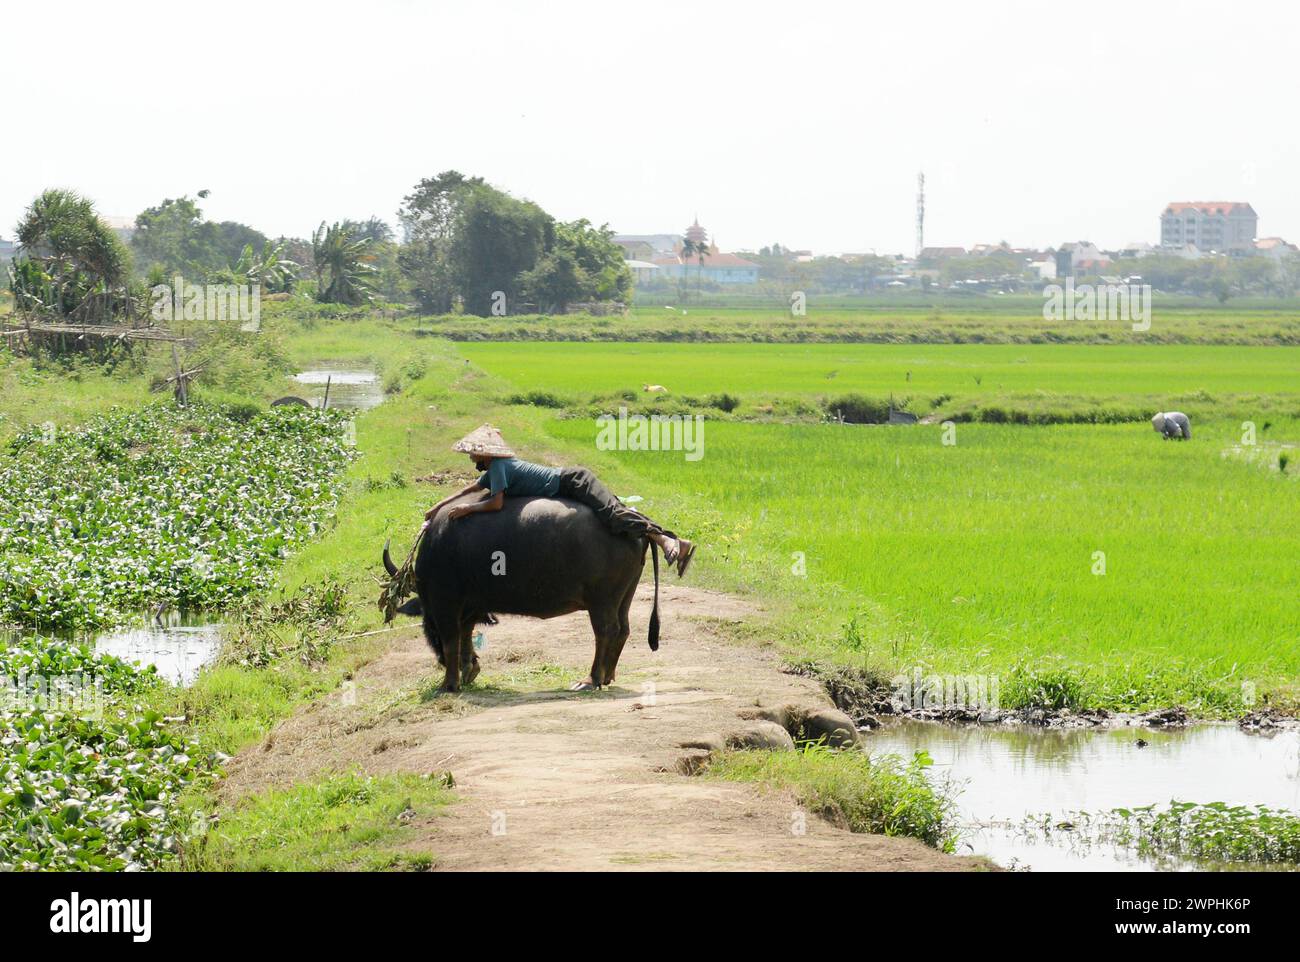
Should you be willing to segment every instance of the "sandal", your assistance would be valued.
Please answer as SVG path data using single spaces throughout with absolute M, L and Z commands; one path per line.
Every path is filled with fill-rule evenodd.
M 677 566 L 679 578 L 684 576 L 690 564 L 697 547 L 694 543 L 682 539 L 678 539 L 678 555 Z

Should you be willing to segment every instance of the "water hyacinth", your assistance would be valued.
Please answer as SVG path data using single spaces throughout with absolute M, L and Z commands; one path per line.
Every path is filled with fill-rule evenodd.
M 137 870 L 157 867 L 174 852 L 190 825 L 177 814 L 176 798 L 188 783 L 213 771 L 193 744 L 165 726 L 163 717 L 133 701 L 161 683 L 152 671 L 141 671 L 112 656 L 95 653 L 91 647 L 30 635 L 0 650 L 0 757 L 0 870 Z M 93 696 L 74 705 L 32 701 L 19 682 L 72 676 L 89 682 Z
M 174 608 L 215 608 L 268 585 L 273 564 L 316 531 L 331 516 L 341 490 L 342 470 L 352 452 L 344 437 L 345 417 L 339 413 L 277 408 L 249 419 L 235 419 L 219 407 L 196 404 L 185 410 L 161 402 L 138 410 L 110 413 L 77 430 L 53 436 L 34 428 L 12 439 L 0 467 L 0 622 L 64 631 L 108 625 L 163 602 Z

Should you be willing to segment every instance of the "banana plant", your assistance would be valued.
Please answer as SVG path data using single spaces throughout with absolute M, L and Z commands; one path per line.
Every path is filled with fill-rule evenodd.
M 372 300 L 374 296 L 374 283 L 378 272 L 369 262 L 370 238 L 356 238 L 354 230 L 347 225 L 338 223 L 328 227 L 323 221 L 311 238 L 318 286 L 317 299 L 324 303 L 358 305 Z

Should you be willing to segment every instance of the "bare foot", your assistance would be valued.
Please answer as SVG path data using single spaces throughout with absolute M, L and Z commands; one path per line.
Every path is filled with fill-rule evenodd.
M 569 691 L 595 691 L 599 687 L 594 684 L 589 676 L 582 681 L 576 683 L 570 687 Z

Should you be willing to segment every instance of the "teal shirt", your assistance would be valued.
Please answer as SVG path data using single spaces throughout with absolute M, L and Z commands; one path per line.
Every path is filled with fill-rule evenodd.
M 558 492 L 561 470 L 513 458 L 493 458 L 487 471 L 478 478 L 478 486 L 488 490 L 493 497 L 504 491 L 508 496 L 517 497 L 535 496 L 552 497 Z

